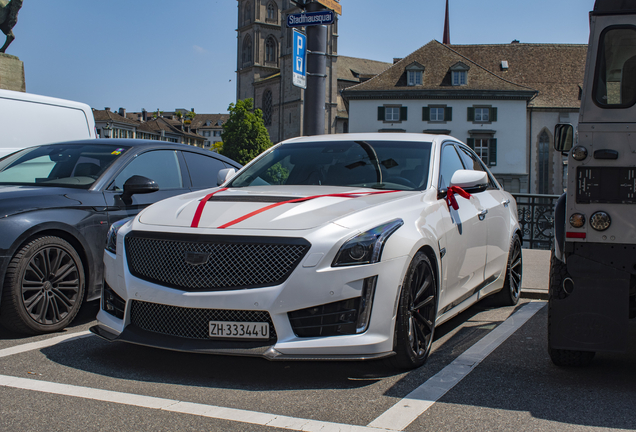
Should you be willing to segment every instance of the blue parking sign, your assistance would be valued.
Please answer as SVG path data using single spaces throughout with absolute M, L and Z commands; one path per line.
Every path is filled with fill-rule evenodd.
M 306 35 L 294 29 L 293 32 L 293 54 L 292 58 L 293 62 L 293 85 L 301 88 L 306 89 Z

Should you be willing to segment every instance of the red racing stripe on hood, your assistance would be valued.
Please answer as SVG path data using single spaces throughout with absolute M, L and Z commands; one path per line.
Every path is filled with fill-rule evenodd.
M 209 194 L 202 199 L 199 204 L 195 212 L 191 226 L 191 227 L 196 228 L 198 227 L 203 210 L 206 204 L 211 197 L 217 193 L 227 190 L 227 188 L 222 188 L 210 194 Z

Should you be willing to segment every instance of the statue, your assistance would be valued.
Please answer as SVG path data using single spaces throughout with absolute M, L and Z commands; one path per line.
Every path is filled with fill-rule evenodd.
M 7 48 L 15 38 L 15 36 L 12 31 L 12 28 L 16 25 L 18 12 L 22 6 L 24 0 L 0 0 L 0 29 L 6 36 L 6 40 L 4 44 L 0 49 L 0 53 L 5 53 Z

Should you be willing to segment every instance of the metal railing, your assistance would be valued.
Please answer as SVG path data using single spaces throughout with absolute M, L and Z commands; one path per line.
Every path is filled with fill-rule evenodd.
M 518 218 L 522 233 L 523 248 L 548 250 L 552 248 L 554 229 L 554 207 L 559 195 L 516 194 L 515 194 L 512 194 L 516 200 L 518 209 Z

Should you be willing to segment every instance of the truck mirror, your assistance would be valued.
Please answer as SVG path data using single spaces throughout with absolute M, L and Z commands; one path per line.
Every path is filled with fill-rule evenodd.
M 569 152 L 573 145 L 574 135 L 574 127 L 570 124 L 558 124 L 555 126 L 554 143 L 554 149 L 562 153 L 566 153 Z

